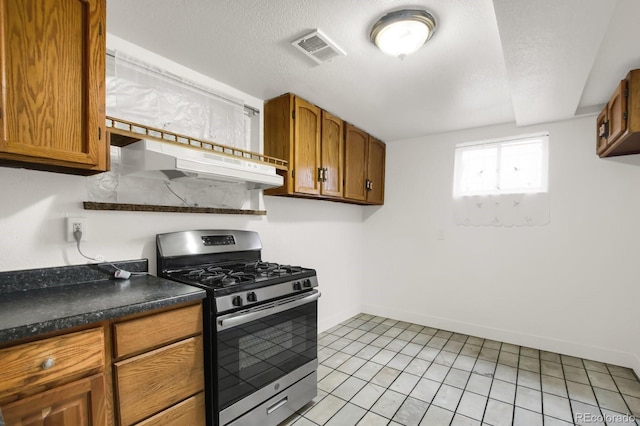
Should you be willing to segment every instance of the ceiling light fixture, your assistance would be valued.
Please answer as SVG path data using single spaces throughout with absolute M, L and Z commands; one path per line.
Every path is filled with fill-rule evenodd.
M 404 57 L 417 51 L 431 38 L 436 28 L 436 20 L 431 14 L 424 10 L 414 10 L 406 9 L 388 13 L 377 21 L 373 26 L 370 36 L 372 41 L 383 53 L 403 59 Z

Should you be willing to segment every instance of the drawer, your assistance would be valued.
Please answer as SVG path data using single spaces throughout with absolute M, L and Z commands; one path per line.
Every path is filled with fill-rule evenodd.
M 88 330 L 72 333 L 19 345 L 0 350 L 0 398 L 14 393 L 18 390 L 22 391 L 92 370 L 103 369 L 105 364 L 104 343 L 104 333 L 102 327 Z
M 201 334 L 161 348 L 114 364 L 115 384 L 121 425 L 127 425 L 132 424 L 164 410 L 183 400 L 204 390 L 203 342 Z
M 202 305 L 198 304 L 170 311 L 163 312 L 114 324 L 113 327 L 114 357 L 119 358 L 152 349 L 202 332 Z
M 165 410 L 152 417 L 137 424 L 136 426 L 153 426 L 176 425 L 204 426 L 206 422 L 205 405 L 204 392 L 201 392 L 196 395 Z

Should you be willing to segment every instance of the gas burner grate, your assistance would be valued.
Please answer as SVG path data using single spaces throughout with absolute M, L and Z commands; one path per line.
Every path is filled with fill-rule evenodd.
M 276 264 L 278 263 L 265 262 L 259 261 L 261 262 L 254 262 L 248 263 L 244 265 L 244 270 L 254 272 L 259 276 L 268 277 L 289 275 L 302 272 L 302 268 L 298 266 L 284 265 Z

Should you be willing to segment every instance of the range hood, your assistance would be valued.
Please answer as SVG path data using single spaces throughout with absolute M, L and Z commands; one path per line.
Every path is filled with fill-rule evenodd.
M 224 155 L 174 143 L 145 139 L 130 144 L 121 148 L 120 154 L 121 174 L 171 181 L 200 180 L 241 184 L 246 185 L 246 189 L 264 189 L 283 186 L 283 177 L 276 173 L 276 168 L 272 166 L 231 156 Z

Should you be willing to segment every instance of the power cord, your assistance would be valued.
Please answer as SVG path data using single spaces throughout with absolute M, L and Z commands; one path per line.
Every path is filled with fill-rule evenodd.
M 147 272 L 130 272 L 122 269 L 110 262 L 105 260 L 106 259 L 95 258 L 85 255 L 80 248 L 80 244 L 82 235 L 82 231 L 78 230 L 74 230 L 73 235 L 77 245 L 77 249 L 80 255 L 89 260 L 97 262 L 105 263 L 111 266 L 115 269 L 114 277 L 120 279 L 128 279 L 132 275 L 147 275 Z

